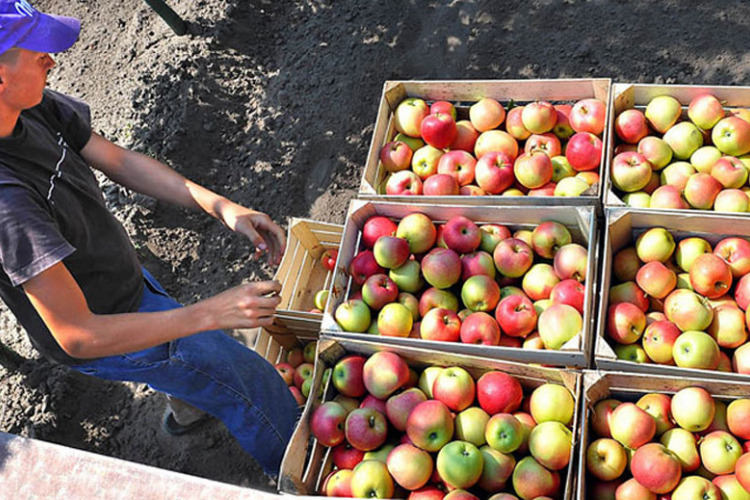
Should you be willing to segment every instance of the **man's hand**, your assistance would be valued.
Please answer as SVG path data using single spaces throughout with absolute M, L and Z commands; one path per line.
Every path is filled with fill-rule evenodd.
M 269 265 L 279 265 L 286 246 L 286 238 L 282 229 L 276 224 L 271 219 L 267 214 L 249 209 L 230 202 L 221 208 L 220 218 L 225 225 L 234 231 L 248 237 L 255 246 L 254 259 L 260 258 L 263 253 L 267 253 Z
M 271 325 L 276 308 L 281 300 L 280 296 L 281 286 L 278 281 L 265 281 L 248 283 L 237 286 L 203 301 L 206 309 L 210 311 L 215 320 L 215 328 L 226 329 L 266 327 Z

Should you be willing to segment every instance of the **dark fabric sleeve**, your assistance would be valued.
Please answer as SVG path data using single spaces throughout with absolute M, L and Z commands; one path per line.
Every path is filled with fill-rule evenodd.
M 72 254 L 76 249 L 61 234 L 56 223 L 44 206 L 44 202 L 39 196 L 23 186 L 0 183 L 0 263 L 14 286 L 18 286 Z
M 61 132 L 72 149 L 79 153 L 83 149 L 90 139 L 92 132 L 91 125 L 90 108 L 85 102 L 49 89 L 44 90 L 44 98 L 41 104 L 54 115 L 62 128 Z

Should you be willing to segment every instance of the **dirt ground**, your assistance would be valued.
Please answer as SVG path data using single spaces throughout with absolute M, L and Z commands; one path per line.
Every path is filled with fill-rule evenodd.
M 267 212 L 283 226 L 292 215 L 340 222 L 358 187 L 383 83 L 393 79 L 489 79 L 607 77 L 623 82 L 746 85 L 750 62 L 744 35 L 744 20 L 750 17 L 750 3 L 714 0 L 701 2 L 659 1 L 454 1 L 180 0 L 167 0 L 190 24 L 190 35 L 178 38 L 141 0 L 37 0 L 40 10 L 78 17 L 84 22 L 80 41 L 66 53 L 58 55 L 49 86 L 90 102 L 95 130 L 119 144 L 155 156 L 192 179 L 247 206 Z M 29 359 L 15 375 L 0 368 L 0 431 L 29 436 L 120 458 L 239 485 L 268 488 L 267 480 L 220 423 L 210 423 L 202 432 L 174 439 L 159 429 L 165 398 L 142 385 L 104 382 L 77 374 L 39 358 L 12 317 L 4 309 L 0 315 L 0 339 Z M 145 264 L 175 297 L 187 304 L 244 281 L 271 277 L 272 268 L 249 261 L 250 246 L 207 216 L 171 207 L 103 181 L 103 189 L 111 208 L 125 224 Z

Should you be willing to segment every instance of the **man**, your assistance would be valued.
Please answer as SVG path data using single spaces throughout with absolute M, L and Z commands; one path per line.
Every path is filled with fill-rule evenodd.
M 81 26 L 77 19 L 41 14 L 25 1 L 0 0 L 0 265 L 0 296 L 28 332 L 34 346 L 44 355 L 77 371 L 107 379 L 141 382 L 185 402 L 221 419 L 247 452 L 252 454 L 270 476 L 276 475 L 298 413 L 295 400 L 272 365 L 219 330 L 268 326 L 279 300 L 280 285 L 274 281 L 245 284 L 183 308 L 173 300 L 141 266 L 124 228 L 106 209 L 101 192 L 89 165 L 125 187 L 175 204 L 205 211 L 234 231 L 248 237 L 256 247 L 256 256 L 267 252 L 269 263 L 279 264 L 285 245 L 284 233 L 267 215 L 242 207 L 190 181 L 154 159 L 118 147 L 91 130 L 88 105 L 45 88 L 48 73 L 56 64 L 49 54 L 66 50 L 76 41 Z M 167 427 L 177 434 L 189 423 L 175 413 L 166 420 Z

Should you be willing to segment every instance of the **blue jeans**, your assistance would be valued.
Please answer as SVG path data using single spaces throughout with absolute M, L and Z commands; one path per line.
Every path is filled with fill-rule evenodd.
M 105 379 L 145 383 L 154 389 L 182 400 L 220 419 L 244 449 L 256 459 L 268 475 L 277 476 L 284 452 L 293 431 L 298 413 L 298 406 L 290 391 L 273 366 L 254 351 L 237 342 L 220 330 L 199 333 L 151 348 L 132 353 L 96 359 L 71 368 L 83 373 Z M 174 309 L 182 306 L 167 294 L 153 276 L 143 269 L 145 284 L 139 312 L 152 312 Z

